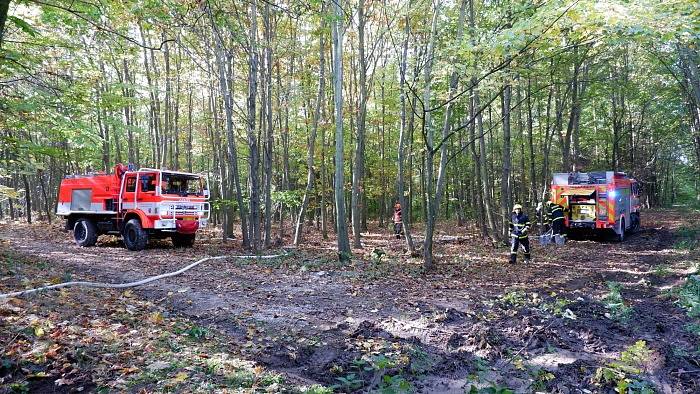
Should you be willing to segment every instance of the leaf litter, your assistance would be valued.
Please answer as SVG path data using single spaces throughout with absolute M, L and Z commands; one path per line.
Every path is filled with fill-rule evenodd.
M 121 390 L 176 391 L 219 390 L 239 386 L 251 391 L 302 391 L 315 383 L 338 392 L 370 391 L 461 392 L 477 390 L 545 391 L 549 392 L 606 391 L 621 387 L 653 387 L 659 391 L 700 391 L 700 334 L 688 328 L 700 326 L 700 322 L 680 308 L 674 289 L 697 270 L 698 251 L 682 245 L 692 245 L 679 229 L 698 227 L 698 213 L 663 210 L 645 212 L 644 228 L 623 243 L 581 239 L 556 248 L 533 247 L 534 264 L 506 265 L 506 248 L 496 248 L 468 228 L 457 238 L 453 230 L 437 235 L 438 269 L 425 273 L 418 259 L 407 256 L 403 240 L 393 240 L 386 230 L 377 229 L 349 265 L 340 265 L 334 260 L 333 239 L 324 240 L 313 232 L 306 234 L 306 245 L 277 260 L 218 260 L 180 276 L 124 292 L 73 289 L 5 303 L 2 314 L 11 313 L 20 325 L 2 326 L 2 340 L 26 346 L 13 354 L 53 365 L 42 370 L 29 366 L 12 382 L 48 380 L 87 390 L 118 383 Z M 125 281 L 173 270 L 205 255 L 243 253 L 235 243 L 222 243 L 215 233 L 208 233 L 190 250 L 174 249 L 167 242 L 156 243 L 139 254 L 125 251 L 114 237 L 103 237 L 95 248 L 79 248 L 57 229 L 15 224 L 0 230 L 3 252 L 31 262 L 4 264 L 2 291 L 43 284 L 68 275 L 104 281 Z M 599 368 L 606 368 L 642 339 L 653 355 L 650 367 L 609 381 L 597 378 Z M 618 319 L 606 302 L 612 282 L 618 291 L 614 302 L 629 308 L 629 319 Z M 50 340 L 50 334 L 60 328 L 69 334 L 76 330 L 91 334 L 68 343 Z M 85 363 L 81 369 L 56 369 L 54 356 L 74 366 L 75 349 L 81 349 Z M 218 370 L 224 356 L 244 371 L 227 370 L 213 378 L 201 371 Z M 97 321 L 97 327 L 80 325 L 84 322 Z M 183 360 L 198 361 L 184 366 Z

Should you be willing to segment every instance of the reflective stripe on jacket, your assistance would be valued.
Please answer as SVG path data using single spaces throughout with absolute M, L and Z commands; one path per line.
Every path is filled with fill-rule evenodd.
M 556 220 L 560 220 L 564 218 L 564 209 L 561 205 L 557 204 L 551 204 L 548 211 L 548 219 L 551 223 L 552 222 Z
M 531 224 L 528 216 L 521 212 L 519 215 L 515 213 L 511 213 L 510 228 L 510 232 L 519 238 L 523 238 L 527 237 L 527 233 Z

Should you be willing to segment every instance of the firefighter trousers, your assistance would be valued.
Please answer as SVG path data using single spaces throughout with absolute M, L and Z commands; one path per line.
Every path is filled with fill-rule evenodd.
M 400 223 L 394 223 L 394 234 L 397 239 L 401 238 L 401 236 L 403 233 L 403 224 L 399 222 Z
M 563 218 L 558 218 L 553 220 L 552 223 L 552 234 L 555 235 L 564 235 L 564 218 L 562 217 Z
M 519 237 L 514 235 L 511 239 L 510 263 L 515 263 L 517 259 L 517 253 L 520 246 L 522 246 L 524 253 L 524 257 L 526 262 L 530 260 L 531 255 L 530 254 L 530 249 L 529 240 L 527 236 L 523 236 Z

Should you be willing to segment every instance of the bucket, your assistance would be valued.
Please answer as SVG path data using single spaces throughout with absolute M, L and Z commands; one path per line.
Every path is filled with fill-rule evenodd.
M 539 241 L 540 245 L 547 245 L 552 243 L 552 235 L 550 234 L 544 234 L 539 236 Z
M 564 245 L 566 242 L 566 237 L 562 235 L 558 234 L 556 235 L 554 235 L 554 243 L 557 245 Z

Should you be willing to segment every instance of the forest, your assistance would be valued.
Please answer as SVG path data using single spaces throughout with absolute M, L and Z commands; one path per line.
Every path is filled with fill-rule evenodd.
M 2 292 L 71 280 L 65 275 L 118 282 L 177 268 L 184 262 L 217 252 L 283 258 L 215 266 L 245 278 L 249 290 L 267 282 L 266 273 L 285 277 L 277 290 L 297 305 L 292 283 L 302 274 L 306 288 L 333 297 L 333 285 L 349 280 L 347 293 L 375 301 L 402 298 L 402 285 L 382 289 L 381 281 L 409 281 L 414 295 L 447 292 L 451 282 L 485 284 L 479 295 L 460 287 L 461 296 L 497 300 L 475 315 L 449 303 L 428 302 L 433 313 L 464 327 L 480 313 L 501 315 L 500 326 L 468 335 L 457 331 L 437 341 L 460 347 L 481 343 L 478 356 L 418 349 L 417 345 L 379 323 L 395 313 L 365 301 L 338 312 L 354 318 L 360 304 L 379 313 L 369 326 L 338 323 L 330 328 L 362 340 L 374 336 L 394 343 L 398 355 L 378 367 L 377 354 L 343 360 L 341 343 L 307 348 L 306 361 L 279 361 L 280 346 L 244 356 L 274 371 L 236 370 L 254 376 L 241 387 L 254 391 L 272 387 L 268 378 L 288 367 L 298 369 L 270 391 L 298 390 L 452 392 L 454 381 L 441 387 L 445 374 L 473 375 L 481 360 L 510 370 L 491 380 L 493 392 L 557 391 L 561 373 L 517 367 L 538 337 L 575 323 L 564 311 L 578 315 L 582 325 L 587 310 L 597 319 L 618 307 L 601 305 L 628 290 L 631 298 L 619 304 L 658 319 L 667 302 L 676 311 L 658 342 L 637 332 L 607 332 L 630 322 L 630 316 L 597 321 L 606 349 L 577 345 L 576 352 L 667 355 L 666 368 L 625 370 L 598 361 L 585 378 L 570 375 L 572 388 L 583 382 L 621 392 L 688 392 L 698 389 L 700 279 L 696 279 L 700 197 L 700 8 L 694 0 L 77 0 L 0 0 L 0 250 L 4 263 Z M 210 223 L 191 250 L 149 248 L 141 254 L 119 250 L 117 237 L 91 251 L 75 247 L 61 231 L 64 218 L 56 215 L 61 181 L 67 176 L 113 172 L 116 164 L 201 174 L 209 180 Z M 639 182 L 643 228 L 627 243 L 572 241 L 557 250 L 534 247 L 535 269 L 504 267 L 513 205 L 520 204 L 535 224 L 537 206 L 548 200 L 553 173 L 621 171 Z M 173 296 L 165 288 L 147 287 L 137 295 L 108 290 L 111 302 L 134 304 L 159 325 L 204 327 L 221 321 L 197 320 L 203 312 L 179 306 L 173 322 L 154 300 Z M 496 354 L 490 331 L 509 332 L 516 317 L 501 309 L 528 309 L 526 320 L 567 292 L 571 296 L 541 325 Z M 585 249 L 608 255 L 602 267 L 626 264 L 627 273 L 656 275 L 641 290 L 629 290 L 619 268 L 612 276 L 594 277 L 599 267 L 587 261 Z M 173 371 L 168 384 L 140 382 L 132 386 L 112 386 L 93 380 L 86 389 L 198 391 Z M 0 365 L 8 390 L 39 389 L 24 371 L 19 379 L 9 361 Z M 210 346 L 215 328 L 185 331 L 200 346 Z M 402 207 L 402 235 L 397 241 L 391 236 L 395 203 Z M 659 301 L 674 279 L 692 296 L 687 302 L 676 292 Z M 163 263 L 129 275 L 120 261 L 138 271 L 131 259 Z M 425 356 L 427 378 L 414 378 L 418 350 Z M 81 380 L 53 374 L 56 386 L 71 389 Z M 300 315 L 328 323 L 310 311 L 269 311 L 265 313 Z M 242 307 L 247 301 L 233 295 L 215 304 Z M 42 293 L 29 303 L 53 306 L 52 296 Z M 315 307 L 328 313 L 339 305 L 318 301 Z M 427 306 L 407 296 L 410 312 Z M 201 289 L 203 279 L 192 276 L 184 282 Z M 480 385 L 460 385 L 456 392 L 485 389 Z M 11 339 L 11 327 L 3 324 L 0 339 Z M 79 295 L 100 304 L 100 292 Z M 576 282 L 576 267 L 583 267 L 586 279 Z M 9 344 L 0 356 L 13 361 Z M 82 264 L 70 258 L 72 252 L 84 257 Z M 592 290 L 577 299 L 576 289 Z M 0 310 L 0 317 L 22 313 Z M 645 339 L 651 350 L 631 339 Z M 390 331 L 391 341 L 375 332 Z M 539 339 L 549 347 L 567 347 Z

